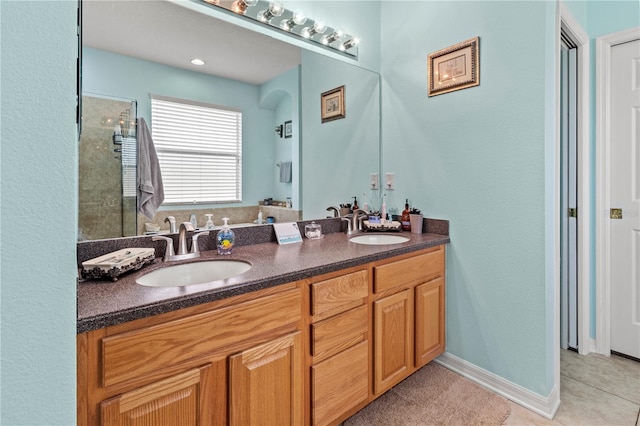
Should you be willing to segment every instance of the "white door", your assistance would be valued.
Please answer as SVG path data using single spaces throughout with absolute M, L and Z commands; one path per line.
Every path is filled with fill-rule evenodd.
M 610 151 L 611 157 L 610 195 L 610 211 L 611 319 L 611 350 L 640 359 L 640 40 L 636 40 L 611 47 L 611 100 L 611 142 Z M 619 212 L 612 209 L 620 209 L 621 218 L 617 218 Z

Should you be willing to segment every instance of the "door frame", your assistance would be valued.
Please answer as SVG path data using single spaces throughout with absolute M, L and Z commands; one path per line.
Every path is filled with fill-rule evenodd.
M 611 341 L 610 328 L 611 324 L 610 269 L 610 223 L 608 219 L 608 214 L 610 206 L 610 195 L 608 191 L 610 180 L 610 137 L 611 133 L 609 112 L 610 108 L 610 95 L 611 91 L 609 81 L 611 70 L 611 50 L 613 46 L 640 38 L 640 26 L 606 35 L 596 39 L 596 159 L 596 252 L 596 328 L 595 349 L 597 353 L 609 356 L 611 352 Z
M 578 215 L 577 232 L 578 246 L 576 255 L 578 264 L 577 279 L 578 299 L 577 303 L 578 309 L 578 350 L 580 354 L 585 355 L 592 351 L 590 344 L 590 217 L 590 175 L 591 171 L 590 162 L 589 133 L 590 135 L 589 100 L 590 81 L 589 68 L 590 55 L 589 50 L 589 38 L 587 34 L 564 5 L 560 2 L 560 26 L 570 37 L 577 47 L 577 71 L 578 75 L 576 116 L 578 124 L 577 129 L 577 207 Z M 560 176 L 558 171 L 556 177 L 556 191 L 560 192 Z M 560 138 L 558 132 L 556 144 L 558 154 L 560 149 Z M 560 79 L 560 69 L 558 60 L 557 79 L 559 85 Z M 559 306 L 560 294 L 560 287 L 558 284 L 557 299 Z M 559 59 L 560 39 L 557 40 L 558 57 Z M 559 228 L 556 233 L 557 241 L 560 241 Z M 559 314 L 556 329 L 560 330 Z M 560 348 L 560 341 L 556 344 Z

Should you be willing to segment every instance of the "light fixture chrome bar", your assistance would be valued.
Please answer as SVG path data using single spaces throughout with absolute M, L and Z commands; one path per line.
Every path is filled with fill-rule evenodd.
M 328 49 L 356 58 L 358 57 L 358 39 L 352 35 L 344 33 L 323 23 L 320 19 L 314 20 L 307 17 L 299 11 L 292 11 L 285 8 L 280 1 L 252 0 L 200 0 L 211 7 L 221 8 L 285 32 L 299 37 Z M 273 19 L 279 16 L 283 19 Z

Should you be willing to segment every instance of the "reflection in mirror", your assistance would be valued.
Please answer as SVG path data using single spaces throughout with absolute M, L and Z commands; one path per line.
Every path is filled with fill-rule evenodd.
M 154 128 L 150 111 L 150 95 L 158 95 L 239 108 L 243 110 L 243 199 L 240 204 L 161 206 L 157 216 L 151 220 L 138 213 L 136 222 L 138 234 L 144 234 L 146 222 L 159 224 L 164 232 L 170 226 L 163 220 L 171 214 L 178 222 L 189 221 L 191 213 L 196 213 L 199 226 L 205 225 L 205 214 L 214 213 L 214 224 L 219 225 L 221 217 L 228 216 L 233 223 L 253 223 L 261 210 L 264 217 L 273 216 L 279 221 L 288 221 L 311 218 L 327 217 L 326 206 L 349 201 L 349 197 L 360 194 L 367 189 L 369 173 L 379 171 L 379 78 L 377 74 L 322 55 L 304 51 L 303 56 L 299 48 L 166 1 L 85 1 L 83 9 L 83 94 L 95 97 L 122 98 L 138 101 L 138 117 L 143 117 Z M 321 126 L 319 113 L 320 93 L 343 84 L 347 87 L 347 118 Z M 129 234 L 114 226 L 112 234 L 88 234 L 80 223 L 79 237 L 89 239 L 118 237 Z M 292 133 L 290 139 L 275 134 L 274 127 L 292 120 Z M 280 164 L 291 162 L 291 182 L 280 182 Z M 269 198 L 283 203 L 291 198 L 292 208 L 258 205 L 263 200 Z M 188 61 L 200 56 L 207 64 L 197 68 Z M 83 123 L 90 121 L 89 110 L 83 110 Z M 340 174 L 344 176 L 336 187 L 333 183 Z M 80 175 L 80 187 L 88 187 Z M 99 166 L 104 175 L 112 172 Z M 128 31 L 111 31 L 117 27 Z
M 135 128 L 136 102 L 86 96 L 83 96 L 83 129 L 79 142 L 79 240 L 110 238 L 114 236 L 137 236 L 136 213 L 136 147 Z

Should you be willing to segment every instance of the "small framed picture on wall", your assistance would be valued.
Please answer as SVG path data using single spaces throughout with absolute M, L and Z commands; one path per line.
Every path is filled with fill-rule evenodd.
M 427 66 L 428 70 L 428 95 L 429 97 L 479 85 L 480 81 L 479 76 L 480 72 L 479 67 L 479 36 L 429 54 Z
M 292 121 L 290 120 L 284 122 L 284 138 L 291 138 L 292 136 Z
M 321 119 L 322 123 L 339 119 L 345 118 L 346 114 L 345 107 L 345 85 L 325 92 L 321 94 Z

